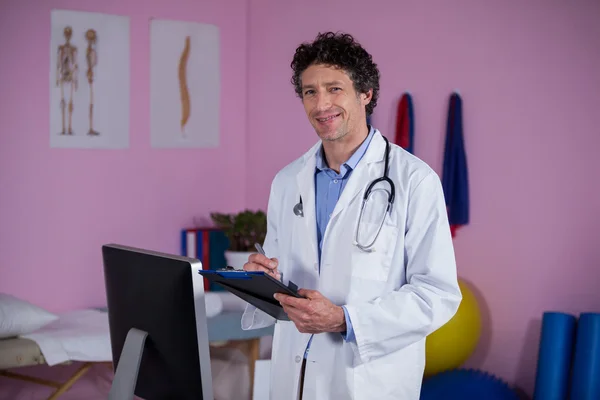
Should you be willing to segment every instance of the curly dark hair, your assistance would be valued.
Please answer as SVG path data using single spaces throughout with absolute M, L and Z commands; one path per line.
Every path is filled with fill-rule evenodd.
M 366 115 L 370 116 L 377 104 L 379 93 L 379 83 L 380 75 L 377 65 L 373 62 L 372 57 L 350 34 L 327 32 L 318 34 L 315 40 L 311 43 L 303 43 L 296 49 L 291 66 L 293 73 L 291 82 L 294 86 L 297 95 L 302 99 L 302 90 L 301 75 L 311 64 L 321 64 L 335 66 L 344 70 L 353 82 L 354 89 L 359 93 L 366 93 L 371 89 L 373 90 L 372 99 L 366 106 Z

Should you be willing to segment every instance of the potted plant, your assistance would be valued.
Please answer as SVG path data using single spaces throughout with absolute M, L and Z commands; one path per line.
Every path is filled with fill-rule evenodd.
M 257 211 L 245 210 L 240 212 L 231 214 L 214 212 L 210 214 L 212 220 L 215 225 L 222 230 L 229 240 L 229 246 L 225 254 L 227 265 L 240 270 L 247 261 L 250 254 L 256 252 L 255 243 L 263 244 L 266 235 L 267 227 L 267 221 L 266 214 L 262 211 Z

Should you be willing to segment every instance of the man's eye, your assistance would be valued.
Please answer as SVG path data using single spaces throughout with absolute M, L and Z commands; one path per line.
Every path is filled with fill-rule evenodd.
M 330 90 L 335 91 L 342 90 L 340 88 L 336 87 L 335 87 Z
M 306 95 L 310 95 L 314 93 L 314 91 L 312 90 L 308 90 L 303 93 Z

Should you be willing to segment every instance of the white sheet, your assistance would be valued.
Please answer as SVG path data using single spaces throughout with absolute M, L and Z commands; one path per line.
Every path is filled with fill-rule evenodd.
M 213 292 L 205 292 L 205 297 L 204 295 L 205 300 L 206 316 L 209 318 L 217 315 L 221 313 L 223 309 L 223 303 L 221 298 Z
M 59 314 L 59 319 L 32 333 L 19 336 L 35 341 L 38 345 L 47 362 L 51 366 L 69 361 L 111 362 L 112 358 L 108 318 L 108 313 L 95 310 L 78 310 Z
M 59 319 L 31 333 L 19 336 L 35 341 L 38 345 L 47 362 L 51 366 L 68 361 L 112 362 L 112 356 L 108 319 L 108 313 L 101 311 L 89 309 L 90 310 L 78 310 L 59 314 Z M 245 301 L 226 291 L 205 292 L 206 313 L 208 318 L 219 314 L 223 311 L 243 311 L 245 307 Z
M 212 292 L 208 292 L 219 298 L 222 304 L 222 311 L 244 311 L 247 303 L 245 301 L 231 293 L 226 291 L 214 291 Z
M 213 317 L 225 311 L 244 311 L 246 304 L 246 302 L 233 294 L 225 291 L 209 291 L 205 293 L 206 316 L 209 318 Z

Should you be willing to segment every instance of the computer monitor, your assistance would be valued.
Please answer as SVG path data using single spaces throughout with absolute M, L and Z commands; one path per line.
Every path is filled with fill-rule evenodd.
M 196 272 L 202 268 L 200 260 L 115 244 L 102 245 L 102 250 L 112 352 L 115 375 L 109 395 L 109 400 L 133 399 L 133 394 L 146 400 L 163 399 L 176 399 L 213 400 L 212 379 L 205 306 L 203 277 Z

